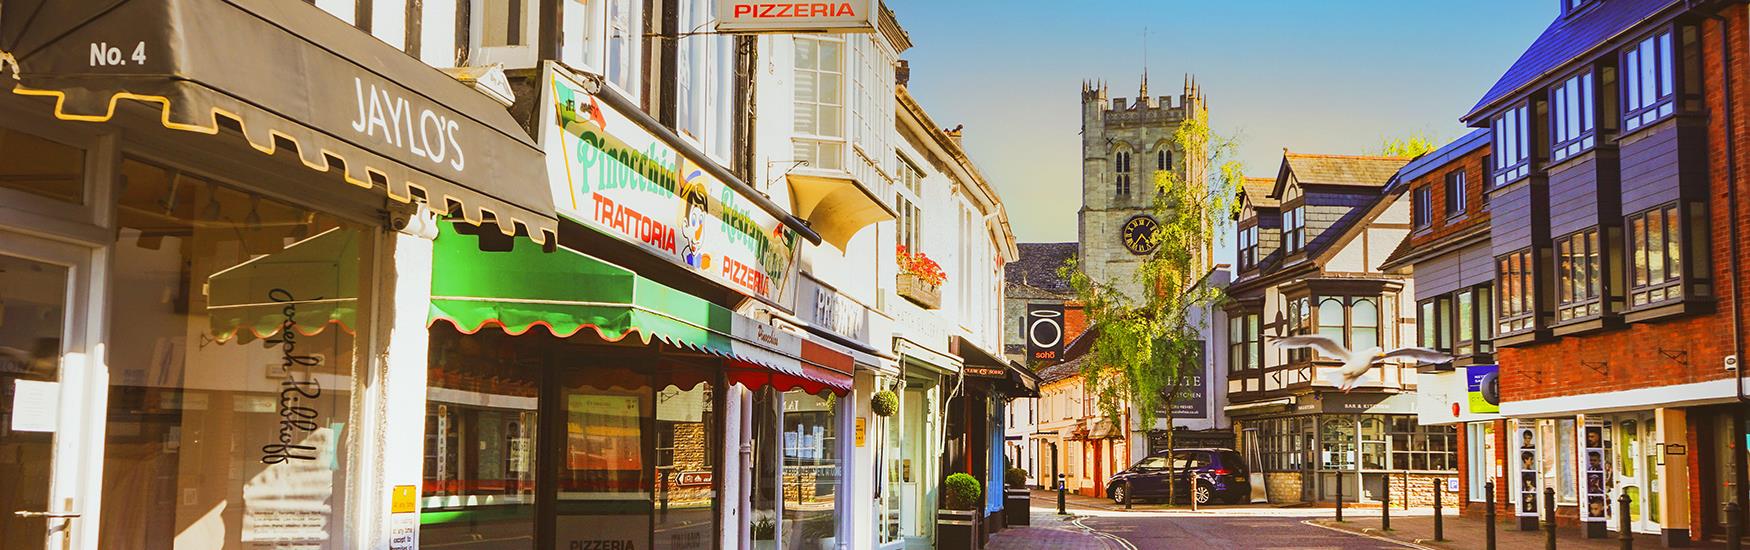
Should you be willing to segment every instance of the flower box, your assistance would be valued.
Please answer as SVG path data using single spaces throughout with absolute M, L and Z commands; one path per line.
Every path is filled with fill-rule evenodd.
M 926 309 L 940 309 L 941 299 L 940 285 L 927 283 L 920 275 L 908 273 L 900 273 L 897 277 L 897 291 L 900 296 L 917 304 Z

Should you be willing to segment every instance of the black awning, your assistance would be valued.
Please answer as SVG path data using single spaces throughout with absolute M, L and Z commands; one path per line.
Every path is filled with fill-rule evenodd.
M 1007 393 L 1011 397 L 1039 397 L 1040 376 L 1017 362 L 1012 361 L 1008 363 L 1007 377 L 1012 389 Z
M 290 145 L 306 166 L 326 173 L 340 163 L 346 180 L 358 186 L 377 188 L 403 203 L 422 195 L 441 214 L 457 207 L 469 222 L 496 221 L 506 234 L 522 230 L 541 243 L 557 233 L 542 151 L 501 105 L 417 60 L 305 2 L 280 0 L 7 0 L 0 4 L 0 72 L 18 79 L 13 94 L 54 99 L 54 115 L 59 119 L 98 122 L 112 119 L 121 100 L 157 105 L 164 127 L 213 135 L 226 128 L 240 131 L 254 149 L 270 154 Z
M 972 341 L 960 336 L 954 336 L 950 342 L 950 353 L 960 357 L 963 363 L 962 371 L 966 376 L 974 378 L 1007 379 L 1008 361 L 982 348 Z

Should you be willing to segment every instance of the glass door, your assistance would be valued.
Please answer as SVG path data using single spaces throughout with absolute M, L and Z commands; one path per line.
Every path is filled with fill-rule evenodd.
M 1616 438 L 1616 448 L 1612 454 L 1618 469 L 1614 494 L 1629 496 L 1629 517 L 1630 527 L 1634 532 L 1653 533 L 1659 532 L 1659 481 L 1656 469 L 1658 448 L 1656 433 L 1656 421 L 1652 415 L 1641 413 L 1622 416 L 1615 422 Z M 1619 529 L 1618 518 L 1611 517 L 1611 524 Z
M 78 437 L 56 438 L 56 432 L 86 433 L 80 416 L 65 413 L 84 409 L 73 401 L 86 392 L 71 387 L 63 393 L 63 368 L 84 359 L 86 309 L 84 303 L 90 251 L 0 231 L 0 397 L 0 502 L 0 550 L 55 549 L 71 547 L 81 508 L 74 498 L 78 491 Z M 76 386 L 82 382 L 77 376 L 65 383 Z

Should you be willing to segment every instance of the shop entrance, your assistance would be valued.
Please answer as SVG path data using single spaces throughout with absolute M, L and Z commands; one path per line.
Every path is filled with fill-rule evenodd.
M 1614 424 L 1614 438 L 1616 445 L 1611 455 L 1617 469 L 1612 496 L 1628 494 L 1630 527 L 1634 532 L 1658 533 L 1661 521 L 1659 507 L 1661 484 L 1657 471 L 1656 417 L 1649 413 L 1632 413 L 1616 416 Z M 1618 514 L 1612 514 L 1610 522 L 1613 529 L 1620 530 Z
M 73 402 L 86 392 L 78 391 L 79 377 L 62 378 L 62 369 L 82 357 L 85 338 L 85 292 L 90 274 L 87 250 L 0 231 L 0 386 L 6 399 L 0 402 L 0 448 L 8 449 L 0 466 L 0 550 L 51 549 L 71 547 L 71 536 L 81 515 L 75 500 L 78 438 L 57 438 L 56 431 L 64 427 L 71 433 L 81 433 L 78 416 L 60 415 L 60 411 L 88 409 Z

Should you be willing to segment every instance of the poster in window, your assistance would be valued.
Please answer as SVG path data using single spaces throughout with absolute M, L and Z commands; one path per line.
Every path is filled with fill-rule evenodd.
M 1518 424 L 1515 441 L 1518 449 L 1516 462 L 1519 474 L 1515 484 L 1519 497 L 1517 501 L 1517 515 L 1522 517 L 1527 516 L 1534 516 L 1538 514 L 1537 504 L 1539 497 L 1540 476 L 1538 467 L 1540 463 L 1536 432 L 1533 424 Z
M 1586 506 L 1581 511 L 1581 521 L 1599 523 L 1607 521 L 1610 516 L 1611 509 L 1608 491 L 1612 483 L 1608 462 L 1609 432 L 1607 423 L 1601 419 L 1588 418 L 1580 424 L 1582 452 L 1582 466 Z
M 640 399 L 636 396 L 608 395 L 569 395 L 567 401 L 567 468 L 574 470 L 597 470 L 642 471 L 641 450 Z

